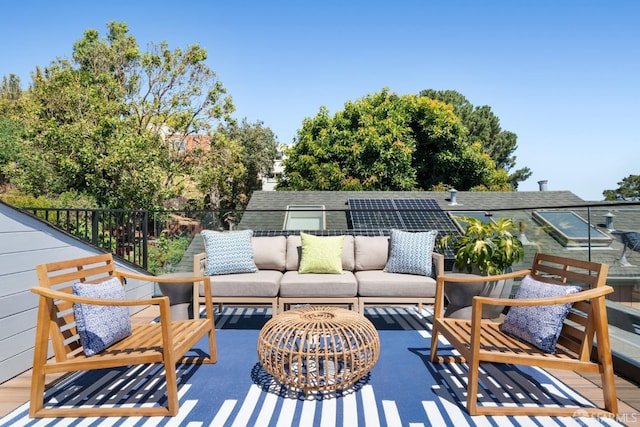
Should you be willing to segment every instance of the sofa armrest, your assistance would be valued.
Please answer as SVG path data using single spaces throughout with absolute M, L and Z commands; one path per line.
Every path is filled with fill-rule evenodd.
M 440 275 L 444 274 L 444 255 L 440 254 L 436 252 L 432 252 L 432 257 L 433 267 L 432 271 L 434 277 L 438 277 Z
M 194 276 L 199 277 L 204 276 L 205 271 L 206 267 L 206 252 L 200 252 L 202 253 L 195 254 L 193 258 L 193 272 Z

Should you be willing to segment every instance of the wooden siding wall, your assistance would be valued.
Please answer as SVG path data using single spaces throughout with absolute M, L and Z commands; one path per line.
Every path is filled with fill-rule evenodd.
M 97 254 L 102 252 L 89 245 L 50 227 L 44 223 L 5 204 L 0 201 L 0 383 L 12 378 L 32 367 L 35 327 L 37 312 L 37 297 L 29 289 L 38 283 L 34 267 L 38 264 Z M 125 288 L 129 298 L 147 298 L 154 295 L 154 282 L 129 281 Z M 122 270 L 128 266 L 119 265 Z

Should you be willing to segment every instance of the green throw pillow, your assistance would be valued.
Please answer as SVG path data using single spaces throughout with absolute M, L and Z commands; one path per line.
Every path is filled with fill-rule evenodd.
M 302 244 L 301 251 L 301 256 L 298 273 L 318 273 L 343 274 L 342 265 L 342 255 L 344 236 L 321 237 L 300 232 Z

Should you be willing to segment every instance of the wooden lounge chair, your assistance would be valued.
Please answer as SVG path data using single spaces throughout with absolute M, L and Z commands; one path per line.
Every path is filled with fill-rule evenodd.
M 106 299 L 81 297 L 73 293 L 73 284 L 79 282 L 99 286 L 109 279 L 118 278 L 121 284 L 128 278 L 152 282 L 181 283 L 193 281 L 197 287 L 200 282 L 205 282 L 205 292 L 210 292 L 206 277 L 189 279 L 181 278 L 163 278 L 116 270 L 111 253 L 40 265 L 36 267 L 39 283 L 32 291 L 40 296 L 39 300 L 29 414 L 33 417 L 163 416 L 176 416 L 179 408 L 177 389 L 176 363 L 215 363 L 217 358 L 213 312 L 210 294 L 205 299 L 207 317 L 181 321 L 171 321 L 169 297 L 132 300 L 120 299 Z M 45 406 L 44 397 L 46 375 L 50 374 L 154 363 L 165 364 L 167 406 L 89 407 L 57 407 Z M 89 304 L 93 307 L 98 306 L 118 307 L 159 305 L 160 322 L 131 326 L 131 334 L 94 355 L 87 356 L 81 344 L 72 303 Z M 208 335 L 208 355 L 184 356 L 204 335 Z M 49 337 L 53 348 L 54 357 L 47 360 Z M 117 281 L 111 280 L 112 287 L 118 287 Z
M 579 292 L 563 296 L 529 299 L 499 299 L 476 296 L 473 300 L 471 321 L 443 317 L 444 299 L 444 287 L 447 280 L 446 274 L 438 277 L 431 349 L 432 362 L 467 363 L 469 367 L 466 409 L 470 415 L 537 415 L 574 416 L 578 415 L 609 416 L 618 412 L 607 317 L 605 296 L 614 290 L 605 284 L 608 271 L 608 265 L 536 253 L 531 270 L 507 274 L 503 276 L 525 276 L 530 273 L 533 280 L 554 284 L 577 285 L 584 289 Z M 596 373 L 601 375 L 604 409 L 595 407 L 531 406 L 514 406 L 478 405 L 479 363 L 501 363 Z M 554 353 L 545 352 L 530 343 L 503 332 L 498 322 L 481 318 L 483 305 L 487 304 L 514 307 L 554 305 L 574 303 L 562 327 Z M 461 356 L 437 356 L 438 337 L 441 333 Z M 597 357 L 592 360 L 592 349 L 595 334 L 597 341 Z M 498 280 L 501 276 L 493 276 L 491 280 Z

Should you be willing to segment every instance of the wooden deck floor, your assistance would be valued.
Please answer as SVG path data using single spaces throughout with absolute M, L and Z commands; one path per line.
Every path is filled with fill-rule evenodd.
M 624 378 L 616 376 L 616 386 L 619 403 L 619 420 L 629 426 L 640 426 L 640 387 Z M 31 377 L 31 371 L 28 371 L 0 385 L 0 417 L 4 416 L 29 400 Z M 560 370 L 547 370 L 553 375 L 588 399 L 602 406 L 602 394 L 599 384 L 599 376 L 594 374 L 586 374 Z M 140 321 L 150 321 L 157 317 L 153 310 L 145 310 L 133 316 Z M 47 376 L 48 382 L 56 379 L 52 376 Z

